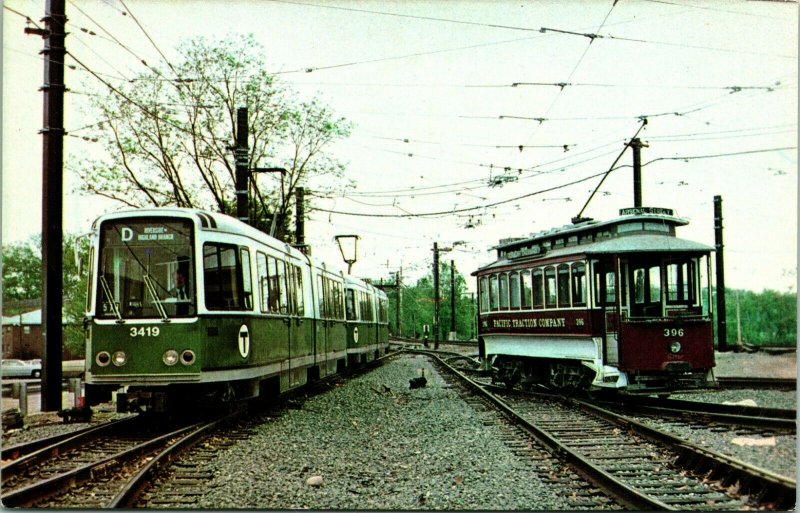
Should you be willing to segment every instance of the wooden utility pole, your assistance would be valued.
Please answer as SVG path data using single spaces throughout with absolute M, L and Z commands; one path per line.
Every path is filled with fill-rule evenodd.
M 64 73 L 66 25 L 65 0 L 47 0 L 45 6 L 44 29 L 26 27 L 25 33 L 39 35 L 44 39 L 44 67 L 43 106 L 42 217 L 42 309 L 43 334 L 41 411 L 59 411 L 62 404 L 62 356 L 63 245 L 63 138 L 65 133 L 63 125 L 64 99 L 65 88 Z

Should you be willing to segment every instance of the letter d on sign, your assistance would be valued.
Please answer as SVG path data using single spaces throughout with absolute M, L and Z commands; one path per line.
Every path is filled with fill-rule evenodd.
M 133 236 L 133 232 L 130 228 L 126 227 L 123 227 L 121 231 L 121 241 L 125 242 L 128 241 L 132 240 Z

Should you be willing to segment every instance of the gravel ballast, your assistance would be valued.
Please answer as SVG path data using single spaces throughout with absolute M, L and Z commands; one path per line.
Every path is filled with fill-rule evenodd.
M 396 510 L 419 509 L 523 509 L 527 510 L 568 509 L 566 504 L 499 440 L 496 426 L 484 425 L 477 413 L 444 382 L 424 357 L 405 355 L 328 393 L 307 400 L 300 410 L 291 410 L 257 429 L 255 435 L 223 452 L 212 465 L 215 476 L 208 491 L 196 506 L 202 508 L 234 508 L 387 509 Z M 419 376 L 425 368 L 426 388 L 409 389 L 409 380 Z M 306 483 L 316 476 L 321 476 L 321 487 Z

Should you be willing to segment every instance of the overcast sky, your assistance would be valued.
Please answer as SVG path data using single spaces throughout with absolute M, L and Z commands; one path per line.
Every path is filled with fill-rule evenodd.
M 316 209 L 305 229 L 316 256 L 340 263 L 334 235 L 355 232 L 362 237 L 354 273 L 373 278 L 387 277 L 402 266 L 409 282 L 430 269 L 432 242 L 455 249 L 444 256 L 466 275 L 494 258 L 490 248 L 500 240 L 566 224 L 581 210 L 600 178 L 588 178 L 606 171 L 647 115 L 648 123 L 638 136 L 649 146 L 642 150 L 644 205 L 672 208 L 691 222 L 678 235 L 713 246 L 713 195 L 724 197 L 726 284 L 733 288 L 795 290 L 797 253 L 797 4 L 771 1 L 622 0 L 584 1 L 223 1 L 67 0 L 68 50 L 96 72 L 123 79 L 146 71 L 130 52 L 154 63 L 175 57 L 178 42 L 199 35 L 252 34 L 265 49 L 264 62 L 285 84 L 304 96 L 318 95 L 354 125 L 351 137 L 330 150 L 345 163 L 356 188 L 336 197 L 311 199 Z M 3 11 L 3 78 L 2 241 L 24 240 L 41 230 L 41 38 L 23 34 L 26 15 L 38 22 L 44 12 L 44 0 L 10 0 Z M 75 157 L 98 151 L 79 128 L 98 120 L 88 108 L 87 94 L 110 94 L 94 77 L 79 68 L 67 70 L 65 154 Z M 604 220 L 633 204 L 630 166 L 613 171 L 583 213 Z M 64 224 L 67 232 L 86 232 L 94 217 L 122 206 L 73 193 L 75 179 L 65 176 Z M 629 166 L 633 159 L 629 150 L 619 162 Z

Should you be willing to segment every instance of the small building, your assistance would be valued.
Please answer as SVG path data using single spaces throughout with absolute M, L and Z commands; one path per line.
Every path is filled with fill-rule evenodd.
M 2 358 L 31 359 L 42 358 L 43 343 L 42 326 L 42 309 L 31 311 L 10 316 L 3 316 L 0 322 L 2 326 Z M 63 359 L 83 358 L 83 355 L 73 355 L 62 343 Z M 62 324 L 67 325 L 69 320 L 62 317 Z

